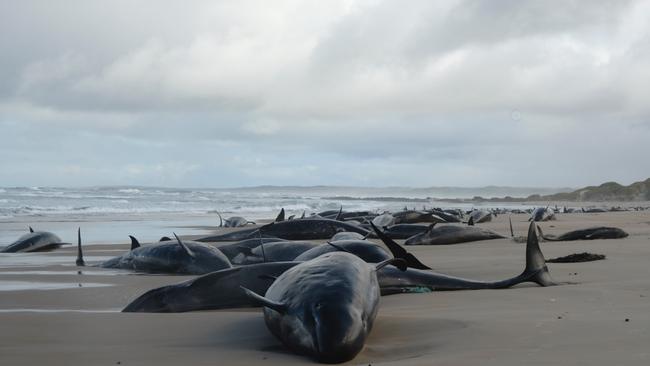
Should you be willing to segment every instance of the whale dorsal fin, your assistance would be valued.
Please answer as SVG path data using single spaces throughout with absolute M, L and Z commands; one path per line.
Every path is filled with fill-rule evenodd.
M 85 266 L 85 262 L 83 258 L 83 255 L 81 245 L 81 239 L 80 228 L 78 228 L 78 253 L 76 261 L 76 265 L 79 266 Z
M 33 233 L 34 231 L 32 227 L 30 225 L 29 228 L 30 233 Z
M 340 209 L 336 217 L 335 218 L 336 221 L 340 221 L 340 220 L 342 216 L 342 206 L 341 204 Z
M 175 233 L 173 233 L 179 244 L 190 257 L 195 257 L 195 256 L 192 250 L 185 244 L 182 241 Z
M 469 219 L 467 224 L 469 225 L 467 226 L 474 226 L 474 222 L 473 217 L 469 217 L 471 218 Z
M 280 212 L 277 216 L 275 220 L 275 222 L 281 222 L 285 221 L 285 211 L 283 207 Z
M 303 212 L 300 218 L 300 219 L 304 219 L 305 217 L 305 210 L 303 210 Z
M 254 292 L 243 286 L 239 286 L 244 292 L 248 298 L 252 300 L 257 304 L 271 309 L 281 314 L 286 313 L 287 309 L 287 305 L 282 303 L 276 302 L 260 295 Z
M 141 246 L 137 239 L 133 236 L 129 235 L 129 236 L 131 240 L 131 250 L 133 250 Z
M 159 242 L 169 241 L 173 240 L 172 239 L 166 236 L 164 236 L 160 238 Z

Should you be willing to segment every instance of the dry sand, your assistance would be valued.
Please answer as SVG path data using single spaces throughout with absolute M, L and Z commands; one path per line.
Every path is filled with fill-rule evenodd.
M 513 289 L 447 292 L 395 295 L 382 298 L 378 317 L 364 351 L 349 364 L 452 365 L 649 365 L 650 359 L 650 212 L 623 212 L 617 213 L 559 215 L 558 220 L 541 224 L 547 234 L 557 234 L 571 229 L 596 225 L 619 226 L 630 232 L 630 237 L 620 240 L 541 243 L 546 258 L 586 251 L 607 254 L 607 260 L 587 263 L 548 264 L 555 281 L 569 284 L 545 288 L 523 284 Z M 0 347 L 0 365 L 258 365 L 314 364 L 311 360 L 286 352 L 267 330 L 260 310 L 215 311 L 177 314 L 124 314 L 117 312 L 132 299 L 151 288 L 184 280 L 189 277 L 138 275 L 86 267 L 79 275 L 74 265 L 74 248 L 65 248 L 49 254 L 0 256 Z M 524 266 L 524 245 L 504 239 L 463 245 L 411 248 L 423 261 L 443 273 L 481 279 L 500 279 L 518 274 Z M 128 246 L 88 246 L 85 254 L 90 261 L 118 254 Z M 509 232 L 506 215 L 484 225 L 505 234 Z M 527 229 L 526 215 L 513 215 L 516 234 L 523 235 Z M 56 289 L 22 289 L 25 285 Z

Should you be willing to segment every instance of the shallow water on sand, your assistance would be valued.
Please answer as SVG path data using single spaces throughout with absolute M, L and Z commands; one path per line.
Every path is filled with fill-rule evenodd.
M 74 266 L 76 255 L 51 255 L 39 253 L 0 253 L 0 268 L 25 267 L 40 267 L 46 265 L 55 265 Z M 95 263 L 105 261 L 113 257 L 110 256 L 84 256 L 84 259 L 89 263 Z
M 47 282 L 25 281 L 12 281 L 0 280 L 0 291 L 12 291 L 35 290 L 51 290 L 68 289 L 88 287 L 106 287 L 113 286 L 112 284 L 98 283 L 61 282 Z

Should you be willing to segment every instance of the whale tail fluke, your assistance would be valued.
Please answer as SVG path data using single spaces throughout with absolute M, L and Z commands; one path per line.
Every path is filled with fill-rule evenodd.
M 81 243 L 81 239 L 80 228 L 78 228 L 78 251 L 77 255 L 76 264 L 78 266 L 85 266 L 85 262 L 83 258 L 82 248 Z
M 550 286 L 556 284 L 551 277 L 546 265 L 546 261 L 540 248 L 536 230 L 537 225 L 533 222 L 531 222 L 528 232 L 526 251 L 526 266 L 524 271 L 521 276 L 527 281 L 536 283 L 542 286 Z

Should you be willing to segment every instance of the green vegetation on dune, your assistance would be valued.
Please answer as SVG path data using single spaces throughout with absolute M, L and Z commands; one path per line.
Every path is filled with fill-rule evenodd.
M 541 196 L 537 195 L 529 196 L 526 200 L 567 201 L 589 201 L 593 202 L 604 201 L 645 201 L 650 200 L 650 177 L 644 181 L 640 182 L 636 182 L 628 186 L 624 186 L 615 182 L 610 182 L 604 183 L 599 186 L 591 186 L 579 189 L 573 192 L 563 193 Z
M 621 201 L 625 202 L 642 201 L 650 201 L 650 177 L 644 181 L 634 183 L 628 186 L 624 186 L 615 182 L 607 182 L 597 186 L 589 186 L 570 192 L 559 193 L 547 195 L 534 194 L 527 197 L 513 197 L 509 196 L 498 198 L 484 198 L 477 195 L 471 199 L 440 199 L 438 200 L 449 202 L 557 202 L 561 201 L 574 202 L 608 202 Z

